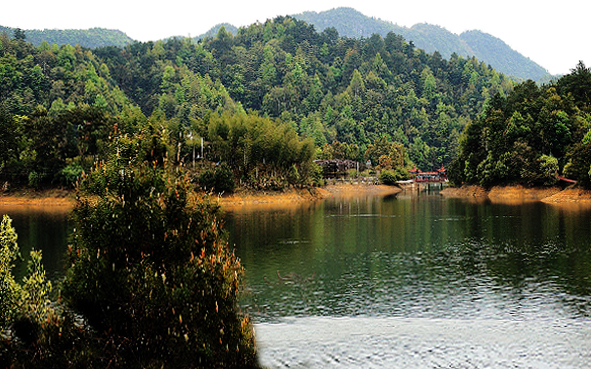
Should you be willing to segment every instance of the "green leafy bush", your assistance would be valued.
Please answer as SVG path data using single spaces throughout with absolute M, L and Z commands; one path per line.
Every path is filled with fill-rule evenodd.
M 72 163 L 67 166 L 61 170 L 61 181 L 63 185 L 71 187 L 75 185 L 78 179 L 83 173 L 83 167 L 76 163 Z
M 30 172 L 28 176 L 28 183 L 30 187 L 36 188 L 40 188 L 42 185 L 45 178 L 41 173 L 34 172 Z
M 406 180 L 410 179 L 410 174 L 408 170 L 406 168 L 402 167 L 397 167 L 399 168 L 396 168 L 395 172 L 398 179 L 396 180 Z
M 323 186 L 325 182 L 323 178 L 323 168 L 320 166 L 316 164 L 312 164 L 311 168 L 312 176 L 312 184 L 315 186 Z
M 223 163 L 214 169 L 208 169 L 201 173 L 198 180 L 201 187 L 205 190 L 210 190 L 218 193 L 227 192 L 232 192 L 235 188 L 235 184 L 233 172 L 231 170 L 225 163 Z
M 393 170 L 382 170 L 379 175 L 379 179 L 382 183 L 387 185 L 391 185 L 395 184 L 398 179 L 396 172 Z

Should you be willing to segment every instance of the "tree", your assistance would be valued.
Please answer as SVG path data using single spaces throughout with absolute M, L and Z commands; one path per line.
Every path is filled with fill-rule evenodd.
M 26 36 L 25 31 L 20 28 L 16 28 L 14 31 L 13 38 L 18 41 L 24 41 L 26 40 Z
M 428 100 L 430 100 L 434 98 L 436 91 L 436 80 L 431 71 L 429 67 L 427 67 L 421 72 L 422 88 L 422 96 Z
M 363 79 L 363 78 L 357 69 L 355 69 L 352 76 L 348 89 L 349 94 L 353 99 L 362 98 L 365 91 L 365 85 Z
M 17 145 L 17 133 L 16 124 L 14 118 L 11 116 L 0 107 L 0 173 L 2 173 L 2 177 L 6 178 L 10 176 L 3 173 L 7 168 L 8 165 L 11 160 L 15 160 L 18 156 Z
M 388 141 L 387 137 L 383 136 L 380 138 L 375 140 L 374 143 L 369 145 L 364 155 L 366 160 L 370 160 L 373 165 L 385 165 L 385 167 L 396 169 L 405 165 L 407 160 L 404 148 L 401 144 L 395 143 Z
M 5 330 L 15 318 L 18 311 L 18 304 L 20 292 L 20 287 L 14 279 L 11 271 L 14 267 L 14 263 L 18 255 L 17 234 L 11 224 L 11 220 L 8 216 L 4 215 L 0 227 L 0 332 Z
M 98 165 L 81 183 L 78 201 L 73 213 L 76 225 L 68 258 L 69 267 L 63 287 L 64 300 L 96 334 L 95 339 L 100 350 L 95 357 L 97 365 L 113 364 L 120 367 L 166 367 L 170 365 L 185 367 L 256 367 L 253 330 L 248 318 L 239 314 L 237 300 L 243 284 L 243 270 L 239 261 L 224 242 L 217 206 L 194 194 L 187 174 L 167 166 L 165 156 L 154 157 L 154 153 L 162 152 L 163 138 L 144 132 L 135 137 L 119 136 L 115 138 L 109 160 Z
M 540 168 L 540 175 L 537 181 L 543 185 L 550 186 L 556 184 L 558 181 L 557 175 L 559 170 L 559 164 L 557 159 L 551 156 L 546 155 L 542 155 L 538 160 Z
M 558 89 L 564 94 L 572 94 L 576 101 L 581 104 L 589 105 L 591 102 L 591 95 L 590 91 L 591 87 L 591 69 L 587 68 L 583 62 L 580 60 L 576 67 L 571 70 L 571 73 L 561 78 L 558 82 Z
M 567 163 L 563 170 L 564 174 L 566 177 L 577 181 L 577 184 L 587 188 L 591 187 L 591 143 L 587 142 L 587 143 L 576 143 L 573 148 L 567 155 Z

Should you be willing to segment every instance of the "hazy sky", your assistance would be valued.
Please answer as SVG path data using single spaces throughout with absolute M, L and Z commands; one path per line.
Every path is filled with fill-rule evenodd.
M 362 1 L 332 0 L 261 1 L 213 0 L 202 1 L 176 0 L 159 1 L 151 0 L 105 0 L 89 2 L 82 0 L 31 0 L 27 1 L 5 1 L 0 8 L 0 25 L 28 29 L 60 29 L 101 27 L 121 30 L 133 39 L 141 41 L 155 40 L 172 36 L 198 36 L 217 24 L 225 22 L 238 26 L 244 26 L 258 21 L 263 22 L 278 15 L 287 15 L 310 11 L 322 11 L 343 6 L 352 7 L 366 15 L 409 27 L 416 23 L 426 22 L 444 27 L 457 34 L 467 30 L 478 29 L 501 39 L 514 49 L 541 65 L 554 75 L 568 73 L 581 60 L 591 67 L 591 49 L 587 39 L 591 34 L 591 24 L 588 20 L 588 0 L 539 1 L 521 0 L 476 1 L 472 0 L 366 0 Z

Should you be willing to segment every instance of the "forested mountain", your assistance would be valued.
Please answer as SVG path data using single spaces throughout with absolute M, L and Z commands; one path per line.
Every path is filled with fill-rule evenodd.
M 428 53 L 439 52 L 445 58 L 450 58 L 453 53 L 469 58 L 474 56 L 479 60 L 489 64 L 499 72 L 525 80 L 530 79 L 537 81 L 549 74 L 544 68 L 512 49 L 500 39 L 479 31 L 467 31 L 458 36 L 439 26 L 424 24 L 417 24 L 409 28 L 401 26 L 379 19 L 368 17 L 351 8 L 338 8 L 323 12 L 306 12 L 292 16 L 315 26 L 320 31 L 333 26 L 341 36 L 358 38 L 363 37 L 369 37 L 375 33 L 385 36 L 390 32 L 401 35 L 408 41 L 412 41 L 416 47 L 423 49 Z
M 74 29 L 64 30 L 23 30 L 26 40 L 32 43 L 33 45 L 38 46 L 44 41 L 50 44 L 62 45 L 67 44 L 74 46 L 78 44 L 84 47 L 93 48 L 108 46 L 116 46 L 121 47 L 135 42 L 124 33 L 118 30 L 112 30 L 100 28 L 92 28 L 85 30 L 78 30 Z M 13 35 L 16 29 L 7 27 L 0 26 L 0 34 L 6 32 L 9 36 Z
M 4 125 L 1 138 L 0 176 L 7 182 L 64 183 L 104 154 L 105 144 L 114 131 L 120 134 L 147 130 L 166 135 L 168 156 L 176 162 L 192 162 L 200 139 L 204 137 L 206 159 L 226 165 L 218 179 L 230 173 L 236 182 L 257 188 L 280 187 L 288 183 L 306 183 L 313 172 L 311 160 L 315 158 L 348 158 L 385 167 L 418 167 L 423 170 L 431 170 L 450 163 L 457 155 L 460 133 L 494 101 L 506 99 L 515 83 L 475 58 L 468 59 L 455 55 L 446 60 L 437 52 L 429 54 L 393 33 L 358 39 L 342 37 L 332 28 L 317 32 L 313 26 L 290 17 L 278 18 L 240 28 L 235 37 L 222 26 L 216 35 L 199 41 L 187 38 L 89 50 L 79 47 L 42 44 L 37 48 L 21 39 L 0 38 L 0 124 Z
M 406 144 L 411 161 L 425 169 L 448 163 L 453 155 L 458 136 L 466 122 L 480 112 L 486 99 L 498 92 L 508 92 L 512 87 L 511 81 L 477 60 L 458 57 L 446 61 L 437 53 L 430 55 L 405 42 L 403 38 L 391 33 L 386 38 L 376 35 L 367 39 L 340 38 L 336 32 L 329 30 L 319 33 L 310 25 L 289 17 L 280 17 L 273 20 L 243 28 L 234 37 L 222 27 L 215 37 L 196 44 L 184 39 L 162 43 L 127 46 L 124 56 L 112 50 L 95 50 L 96 54 L 107 62 L 112 75 L 127 95 L 149 115 L 156 107 L 170 118 L 177 117 L 186 123 L 191 116 L 192 96 L 187 94 L 189 77 L 194 74 L 219 82 L 232 100 L 243 107 L 292 124 L 300 135 L 314 138 L 317 148 L 336 140 L 359 147 L 361 156 L 370 144 L 384 135 L 390 140 Z M 166 62 L 167 74 L 152 64 Z M 162 61 L 153 60 L 154 50 Z
M 323 12 L 306 12 L 292 16 L 315 26 L 318 31 L 333 27 L 337 30 L 340 36 L 352 38 L 369 37 L 375 33 L 385 38 L 390 31 L 403 36 L 407 42 L 412 42 L 417 47 L 423 49 L 428 53 L 439 52 L 445 59 L 449 59 L 454 53 L 467 58 L 474 56 L 479 60 L 489 64 L 499 72 L 525 80 L 530 79 L 540 82 L 547 82 L 551 77 L 544 68 L 512 49 L 504 41 L 485 33 L 474 30 L 457 35 L 439 26 L 424 24 L 416 24 L 410 28 L 399 26 L 393 23 L 374 18 L 368 17 L 351 8 L 338 8 Z M 94 28 L 86 30 L 25 30 L 26 39 L 38 47 L 42 41 L 58 45 L 69 44 L 73 46 L 79 44 L 84 47 L 93 48 L 108 46 L 122 47 L 135 42 L 121 31 L 98 28 Z M 221 26 L 236 36 L 237 28 L 224 22 L 213 27 L 207 32 L 197 37 L 196 40 L 215 36 Z M 6 32 L 10 35 L 14 34 L 15 29 L 0 26 L 0 33 Z
M 539 83 L 551 77 L 546 70 L 528 58 L 512 49 L 503 41 L 486 33 L 475 30 L 463 32 L 459 38 L 469 47 L 473 55 L 489 64 L 499 71 L 505 74 L 519 77 L 525 80 L 530 79 Z

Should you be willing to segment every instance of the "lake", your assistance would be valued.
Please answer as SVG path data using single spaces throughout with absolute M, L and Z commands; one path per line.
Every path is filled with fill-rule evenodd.
M 403 193 L 396 196 L 380 197 L 360 194 L 356 197 L 334 198 L 314 203 L 282 208 L 260 206 L 242 208 L 225 214 L 225 227 L 246 269 L 247 290 L 241 307 L 253 317 L 262 364 L 273 368 L 588 368 L 591 358 L 591 209 L 559 207 L 538 202 L 503 204 L 463 199 L 447 199 L 435 193 Z M 22 249 L 42 248 L 48 273 L 58 277 L 68 231 L 67 215 L 56 211 L 24 210 L 2 209 L 12 215 Z
M 273 368 L 393 368 L 588 368 L 591 362 L 591 213 L 590 209 L 557 207 L 535 202 L 509 205 L 462 199 L 446 199 L 436 193 L 403 193 L 397 196 L 377 197 L 336 198 L 289 209 L 245 209 L 227 214 L 227 222 L 230 238 L 245 266 L 249 292 L 243 307 L 254 317 L 263 365 Z

